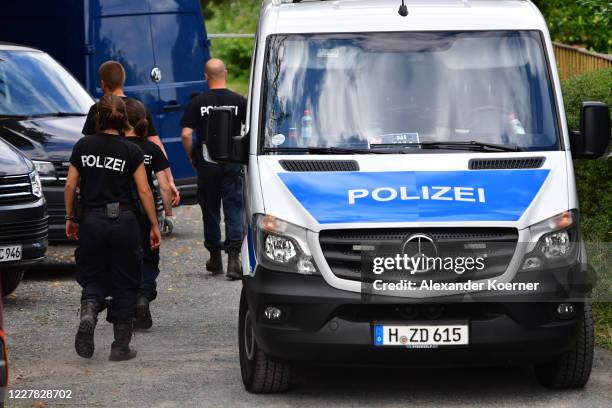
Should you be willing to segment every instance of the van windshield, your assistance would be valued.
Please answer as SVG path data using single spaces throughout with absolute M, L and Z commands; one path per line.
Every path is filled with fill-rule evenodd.
M 496 31 L 492 32 L 418 32 L 347 34 L 277 35 L 269 38 L 265 74 L 264 105 L 262 133 L 264 152 L 292 150 L 306 152 L 342 152 L 348 149 L 413 152 L 426 147 L 444 149 L 460 146 L 493 145 L 511 149 L 525 151 L 559 150 L 559 142 L 554 98 L 540 34 L 534 31 Z
M 76 80 L 59 64 L 46 53 L 32 51 L 0 51 L 0 116 L 12 116 L 23 117 L 61 115 L 86 115 L 94 101 Z

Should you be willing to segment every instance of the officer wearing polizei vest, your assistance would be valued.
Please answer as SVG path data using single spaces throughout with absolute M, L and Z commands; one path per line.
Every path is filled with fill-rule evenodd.
M 105 95 L 113 95 L 121 97 L 124 102 L 134 99 L 124 95 L 124 87 L 126 78 L 126 74 L 122 64 L 116 61 L 109 60 L 103 63 L 99 68 L 98 73 L 100 80 L 100 86 Z M 148 126 L 146 131 L 148 140 L 156 144 L 164 153 L 167 157 L 163 144 L 154 125 L 153 119 L 149 110 L 145 107 Z M 91 135 L 97 133 L 96 118 L 97 104 L 91 106 L 82 130 L 83 135 Z M 178 205 L 180 201 L 180 194 L 175 185 L 171 170 L 169 167 L 166 171 L 166 175 L 169 180 L 172 191 L 173 205 Z
M 172 216 L 172 191 L 165 171 L 171 166 L 160 148 L 147 138 L 148 121 L 144 104 L 134 99 L 129 99 L 125 102 L 129 123 L 131 127 L 125 134 L 127 140 L 137 145 L 144 152 L 144 162 L 149 186 L 155 196 L 156 192 L 153 182 L 153 174 L 159 183 L 164 210 L 166 216 Z M 160 260 L 159 249 L 151 249 L 148 240 L 148 236 L 151 226 L 149 219 L 146 215 L 141 213 L 139 217 L 143 255 L 143 277 L 138 294 L 135 329 L 150 329 L 153 323 L 149 303 L 157 298 L 156 280 L 160 272 L 159 265 Z
M 76 280 L 82 287 L 80 322 L 75 340 L 76 351 L 81 357 L 91 358 L 94 352 L 94 331 L 99 311 L 103 309 L 106 297 L 110 295 L 112 299 L 108 307 L 107 320 L 113 324 L 114 336 L 109 359 L 113 361 L 127 360 L 135 357 L 136 351 L 129 346 L 132 337 L 137 298 L 142 272 L 142 253 L 139 228 L 136 211 L 138 197 L 152 225 L 149 236 L 151 248 L 158 248 L 161 240 L 152 194 L 146 176 L 143 151 L 120 135 L 129 127 L 124 102 L 120 97 L 105 94 L 97 105 L 97 121 L 99 133 L 82 138 L 74 146 L 65 188 L 66 232 L 68 239 L 78 240 Z M 83 213 L 76 220 L 75 195 L 79 186 Z
M 243 236 L 242 170 L 240 165 L 215 163 L 210 159 L 205 144 L 207 140 L 206 130 L 210 109 L 217 107 L 230 107 L 234 113 L 235 128 L 239 130 L 246 119 L 246 99 L 226 88 L 227 70 L 223 62 L 218 59 L 211 59 L 206 65 L 205 75 L 208 82 L 209 90 L 195 97 L 188 106 L 181 122 L 183 146 L 198 174 L 198 200 L 203 214 L 205 246 L 210 252 L 210 258 L 206 265 L 207 270 L 215 274 L 223 273 L 221 250 L 225 249 L 228 254 L 227 278 L 232 280 L 241 278 L 241 269 L 239 257 Z M 220 219 L 221 204 L 224 212 L 226 234 L 224 244 L 221 240 Z M 193 134 L 196 130 L 196 140 L 193 144 Z

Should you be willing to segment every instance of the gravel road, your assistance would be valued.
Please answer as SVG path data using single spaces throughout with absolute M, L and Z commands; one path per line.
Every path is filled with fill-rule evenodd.
M 204 270 L 206 254 L 202 246 L 200 213 L 198 207 L 182 207 L 176 211 L 177 224 L 174 235 L 163 243 L 159 297 L 152 305 L 155 323 L 151 331 L 137 334 L 133 342 L 138 351 L 137 359 L 116 364 L 107 360 L 112 339 L 112 327 L 102 320 L 96 332 L 96 352 L 92 360 L 79 359 L 73 348 L 79 302 L 79 288 L 73 279 L 74 267 L 70 265 L 72 248 L 54 247 L 46 264 L 29 273 L 17 291 L 5 300 L 5 321 L 9 344 L 11 376 L 10 390 L 63 389 L 72 391 L 72 400 L 7 400 L 7 406 L 134 407 L 337 406 L 475 405 L 484 406 L 528 405 L 539 406 L 612 406 L 612 353 L 598 349 L 594 368 L 589 385 L 582 391 L 554 392 L 540 388 L 528 368 L 483 368 L 376 370 L 309 369 L 299 373 L 299 383 L 287 394 L 266 396 L 251 395 L 244 391 L 240 378 L 236 337 L 240 282 L 227 282 L 221 277 L 213 277 Z

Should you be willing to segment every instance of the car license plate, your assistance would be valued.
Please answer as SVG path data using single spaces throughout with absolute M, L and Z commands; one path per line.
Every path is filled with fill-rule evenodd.
M 376 324 L 374 327 L 374 346 L 397 346 L 420 347 L 455 345 L 469 345 L 469 330 L 468 325 L 386 325 Z
M 15 245 L 13 246 L 4 246 L 0 247 L 0 262 L 5 262 L 21 260 L 22 256 L 22 245 Z

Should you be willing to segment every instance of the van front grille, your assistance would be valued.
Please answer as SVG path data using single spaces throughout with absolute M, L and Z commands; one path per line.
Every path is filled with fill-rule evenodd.
M 423 229 L 374 229 L 352 230 L 324 230 L 320 232 L 319 241 L 325 258 L 333 273 L 339 278 L 357 281 L 367 281 L 371 273 L 371 261 L 373 257 L 393 257 L 398 254 L 416 255 L 416 246 L 420 236 L 424 237 L 423 242 L 436 251 L 426 254 L 431 257 L 449 258 L 467 257 L 484 259 L 484 269 L 467 271 L 459 275 L 454 271 L 432 269 L 426 272 L 407 275 L 405 271 L 395 274 L 384 273 L 386 281 L 405 279 L 418 283 L 424 280 L 432 280 L 436 282 L 462 282 L 489 278 L 502 275 L 506 270 L 514 254 L 518 239 L 518 230 L 511 228 L 466 228 L 460 229 L 438 228 L 427 228 Z
M 17 223 L 1 224 L 0 227 L 0 244 L 8 244 L 17 242 L 21 242 L 37 240 L 48 237 L 48 219 L 45 217 L 44 219 Z
M 359 166 L 357 161 L 353 160 L 281 160 L 280 164 L 284 170 L 292 172 L 346 172 L 359 171 Z
M 504 169 L 518 169 L 541 168 L 545 161 L 545 157 L 531 157 L 527 158 L 510 158 L 488 159 L 471 159 L 469 162 L 469 169 L 474 170 Z
M 69 163 L 65 162 L 54 162 L 53 164 L 54 166 L 57 178 L 61 181 L 65 181 L 67 177 L 69 167 Z
M 28 175 L 23 175 L 19 176 L 0 176 L 0 205 L 8 205 L 21 203 L 35 201 L 36 197 L 32 194 L 31 187 L 31 182 Z

